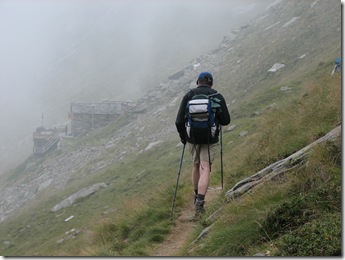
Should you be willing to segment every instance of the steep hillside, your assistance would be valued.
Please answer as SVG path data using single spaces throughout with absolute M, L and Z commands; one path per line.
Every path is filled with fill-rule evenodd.
M 78 101 L 99 101 L 104 99 L 125 100 L 136 100 L 155 84 L 163 80 L 186 64 L 191 59 L 217 46 L 223 36 L 262 10 L 270 0 L 214 1 L 203 1 L 203 4 L 195 5 L 193 1 L 115 1 L 79 2 L 79 0 L 46 2 L 26 1 L 19 4 L 7 0 L 1 1 L 0 16 L 0 51 L 2 55 L 0 62 L 0 85 L 4 95 L 1 104 L 1 116 L 2 124 L 0 138 L 0 176 L 11 166 L 16 166 L 32 153 L 32 132 L 42 124 L 47 127 L 68 121 L 68 114 L 71 103 Z M 208 12 L 213 14 L 207 18 L 207 27 L 204 23 Z M 207 37 L 198 37 L 208 30 Z M 40 119 L 43 112 L 44 120 Z
M 225 191 L 240 180 L 253 174 L 276 160 L 284 158 L 333 128 L 341 119 L 340 113 L 341 107 L 340 75 L 330 76 L 335 58 L 341 54 L 341 14 L 340 3 L 336 1 L 292 1 L 276 1 L 261 15 L 224 37 L 218 48 L 193 60 L 170 77 L 158 83 L 136 103 L 143 108 L 142 113 L 128 113 L 110 125 L 83 138 L 77 139 L 65 139 L 60 142 L 60 149 L 42 158 L 31 158 L 7 175 L 1 176 L 0 217 L 1 255 L 147 255 L 152 246 L 163 241 L 174 226 L 169 217 L 172 196 L 181 149 L 174 123 L 180 100 L 189 87 L 195 86 L 195 79 L 201 71 L 210 70 L 215 76 L 215 88 L 225 96 L 231 113 L 233 130 L 224 129 Z M 243 243 L 239 251 L 227 251 L 227 243 L 222 244 L 221 237 L 229 237 L 220 230 L 227 230 L 219 221 L 214 235 L 219 243 L 210 249 L 201 244 L 176 254 L 202 255 L 255 254 L 246 248 L 252 241 Z M 188 205 L 192 193 L 189 181 L 191 161 L 185 156 L 176 209 L 177 216 Z M 270 193 L 262 198 L 270 209 L 284 195 Z M 212 187 L 219 187 L 219 157 L 213 170 Z M 225 211 L 245 213 L 240 203 L 230 207 Z M 274 64 L 284 64 L 279 71 L 269 71 Z M 223 225 L 232 225 L 232 219 L 225 219 Z M 214 206 L 208 205 L 208 212 L 215 211 Z M 73 199 L 77 193 L 87 195 Z M 88 192 L 89 187 L 98 187 L 98 189 Z M 282 184 L 282 190 L 288 190 L 287 185 Z M 239 215 L 234 214 L 231 218 L 238 219 Z M 201 230 L 201 225 L 196 227 L 197 231 Z

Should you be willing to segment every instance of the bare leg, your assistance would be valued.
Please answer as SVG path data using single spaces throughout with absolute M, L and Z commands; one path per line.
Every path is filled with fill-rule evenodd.
M 192 173 L 192 182 L 194 190 L 198 190 L 199 181 L 200 177 L 200 170 L 199 172 L 200 164 L 198 163 L 194 163 Z
M 206 195 L 207 190 L 209 185 L 210 179 L 210 167 L 209 162 L 205 161 L 201 161 L 199 171 L 199 176 L 198 189 L 198 193 L 204 195 Z

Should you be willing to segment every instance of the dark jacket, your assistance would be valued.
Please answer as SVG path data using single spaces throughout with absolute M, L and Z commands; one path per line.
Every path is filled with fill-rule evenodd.
M 187 106 L 187 102 L 192 99 L 193 96 L 197 94 L 202 94 L 209 95 L 217 93 L 217 91 L 206 85 L 202 86 L 199 86 L 187 92 L 183 98 L 181 102 L 175 123 L 176 127 L 182 142 L 185 141 L 192 143 L 196 143 L 190 138 L 189 138 L 186 132 L 186 126 L 185 126 L 187 118 L 186 111 Z M 224 97 L 219 93 L 214 96 L 221 100 L 220 101 L 221 108 L 221 112 L 216 113 L 216 125 L 228 125 L 230 122 L 230 116 Z M 219 137 L 219 130 L 218 127 L 215 136 L 209 140 L 210 145 L 219 141 L 218 135 Z

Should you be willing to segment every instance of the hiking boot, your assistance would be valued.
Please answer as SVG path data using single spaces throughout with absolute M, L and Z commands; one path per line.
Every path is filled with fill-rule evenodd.
M 191 222 L 199 221 L 202 217 L 205 211 L 204 206 L 204 202 L 205 204 L 204 200 L 199 200 L 197 197 L 195 200 L 194 206 L 195 204 L 195 213 L 190 219 Z
M 190 217 L 189 221 L 191 222 L 195 222 L 200 220 L 202 217 L 203 216 L 203 212 L 197 211 L 196 211 L 194 215 Z
M 201 199 L 196 198 L 195 203 L 194 202 L 196 213 L 204 213 L 205 209 L 204 208 L 205 201 L 203 200 L 199 200 Z

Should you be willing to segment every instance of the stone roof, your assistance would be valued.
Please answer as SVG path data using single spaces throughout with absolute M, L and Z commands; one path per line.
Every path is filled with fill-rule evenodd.
M 122 109 L 122 102 L 116 101 L 108 101 L 106 102 L 75 102 L 71 103 L 71 113 L 84 114 L 120 114 Z

